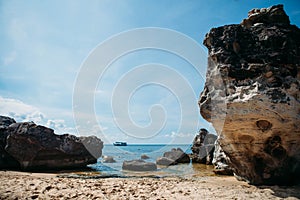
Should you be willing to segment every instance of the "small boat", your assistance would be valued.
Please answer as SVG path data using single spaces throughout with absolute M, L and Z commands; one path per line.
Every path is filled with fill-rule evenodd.
M 116 146 L 127 146 L 127 143 L 125 142 L 114 142 L 113 145 Z

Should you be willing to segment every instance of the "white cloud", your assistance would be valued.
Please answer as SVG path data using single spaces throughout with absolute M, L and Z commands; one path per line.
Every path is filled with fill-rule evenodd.
M 75 132 L 75 129 L 67 126 L 64 120 L 60 119 L 48 119 L 44 113 L 43 113 L 37 108 L 33 106 L 26 104 L 25 103 L 21 101 L 16 99 L 6 98 L 0 96 L 0 115 L 8 116 L 15 119 L 18 122 L 25 122 L 32 121 L 38 124 L 54 129 L 56 133 L 61 134 L 66 132 L 71 133 Z
M 174 138 L 187 138 L 194 137 L 195 133 L 183 133 L 179 132 L 181 133 L 177 133 L 173 131 L 169 134 L 166 134 L 165 137 Z
M 41 123 L 43 122 L 45 118 L 44 114 L 39 111 L 38 109 L 32 106 L 26 104 L 18 100 L 0 97 L 0 114 L 2 115 L 6 115 L 13 118 L 17 121 L 23 122 L 26 121 L 33 121 L 37 123 Z

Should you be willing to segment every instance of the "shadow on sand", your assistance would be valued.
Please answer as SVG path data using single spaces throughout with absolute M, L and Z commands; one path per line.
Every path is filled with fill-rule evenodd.
M 272 191 L 274 196 L 276 196 L 280 198 L 284 198 L 293 197 L 299 199 L 300 199 L 300 184 L 292 186 L 259 186 L 257 187 L 260 189 L 266 190 L 270 190 Z

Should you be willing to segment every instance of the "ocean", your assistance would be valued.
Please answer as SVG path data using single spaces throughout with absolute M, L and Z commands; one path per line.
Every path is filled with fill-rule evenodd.
M 213 170 L 213 166 L 198 164 L 191 163 L 187 164 L 181 164 L 169 166 L 168 167 L 162 166 L 158 166 L 158 171 L 148 172 L 140 172 L 128 171 L 122 170 L 123 161 L 128 160 L 140 159 L 143 154 L 147 155 L 150 158 L 144 161 L 151 162 L 155 162 L 157 158 L 162 156 L 164 152 L 169 151 L 173 148 L 180 148 L 188 154 L 192 153 L 191 149 L 191 145 L 175 144 L 170 145 L 156 144 L 129 144 L 126 146 L 115 146 L 108 144 L 104 145 L 102 156 L 112 156 L 116 162 L 114 163 L 103 163 L 101 158 L 99 158 L 97 163 L 89 166 L 91 168 L 97 171 L 102 175 L 107 177 L 111 176 L 113 177 L 117 176 L 126 177 L 140 176 L 163 177 L 176 176 L 183 177 L 206 176 L 210 176 L 214 175 Z

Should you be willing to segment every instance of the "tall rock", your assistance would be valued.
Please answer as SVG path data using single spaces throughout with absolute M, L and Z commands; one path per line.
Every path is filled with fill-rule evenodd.
M 212 122 L 219 136 L 218 142 L 230 161 L 236 175 L 253 184 L 291 184 L 300 181 L 300 54 L 300 30 L 296 25 L 292 25 L 281 4 L 269 8 L 253 9 L 248 14 L 248 18 L 243 20 L 241 24 L 229 25 L 211 29 L 204 41 L 204 45 L 209 49 L 209 60 L 206 81 L 204 91 L 201 93 L 199 103 L 201 115 L 208 121 Z
M 214 150 L 215 150 L 214 144 L 216 140 L 217 136 L 213 134 L 210 134 L 206 129 L 202 128 L 198 131 L 200 132 L 195 136 L 192 147 L 191 148 L 192 151 L 191 158 L 194 163 L 198 163 L 207 164 L 209 165 L 212 164 Z

